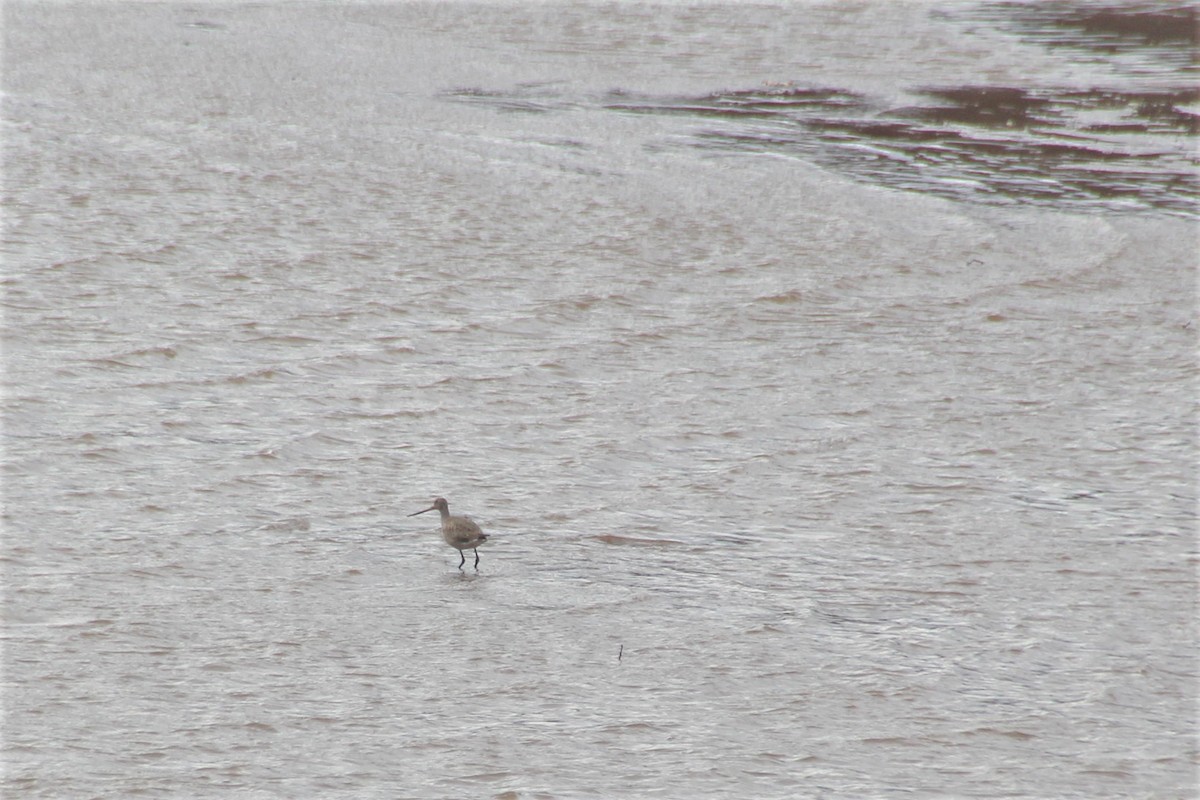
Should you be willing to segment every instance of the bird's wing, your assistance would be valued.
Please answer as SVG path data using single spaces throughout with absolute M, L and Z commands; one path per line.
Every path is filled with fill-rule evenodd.
M 483 535 L 479 526 L 469 519 L 457 519 L 454 524 L 451 531 L 451 535 L 456 541 L 467 542 L 480 537 Z

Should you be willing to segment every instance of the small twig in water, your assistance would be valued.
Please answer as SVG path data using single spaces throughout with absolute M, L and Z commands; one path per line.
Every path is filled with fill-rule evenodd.
M 623 653 L 623 643 L 620 647 L 618 655 L 618 662 L 620 663 L 622 659 Z

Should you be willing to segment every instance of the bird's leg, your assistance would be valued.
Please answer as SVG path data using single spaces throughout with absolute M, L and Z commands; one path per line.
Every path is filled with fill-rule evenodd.
M 477 551 L 478 550 L 473 548 L 475 555 L 475 560 L 474 565 L 476 569 L 478 568 L 479 560 L 479 556 Z
M 460 553 L 461 558 L 459 568 L 461 569 L 465 563 L 465 553 L 461 550 Z

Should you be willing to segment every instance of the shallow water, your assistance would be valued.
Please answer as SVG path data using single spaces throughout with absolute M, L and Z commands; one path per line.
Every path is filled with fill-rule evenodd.
M 1047 43 L 1031 6 L 879 3 L 765 6 L 5 5 L 4 794 L 17 796 L 456 797 L 1187 797 L 1196 783 L 1196 377 L 1194 99 L 1171 100 L 1173 127 L 1115 131 L 1054 113 L 1055 126 L 996 126 L 931 109 L 930 97 L 1036 99 L 1164 96 L 1189 87 L 1176 39 L 1127 41 L 1114 51 Z M 438 494 L 491 533 L 478 570 L 459 570 L 428 516 L 405 519 Z M 1058 165 L 1030 157 L 1068 135 L 1102 157 Z M 847 118 L 888 131 L 934 131 L 913 148 L 861 125 L 851 135 L 818 123 Z M 776 104 L 751 119 L 710 113 L 748 102 Z M 816 90 L 836 90 L 850 105 L 802 107 Z M 1003 143 L 982 167 L 971 155 L 985 137 Z M 788 135 L 745 148 L 769 126 Z

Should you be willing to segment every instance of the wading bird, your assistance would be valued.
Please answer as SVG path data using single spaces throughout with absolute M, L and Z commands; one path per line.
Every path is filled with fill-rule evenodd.
M 474 566 L 478 569 L 479 555 L 476 548 L 488 538 L 475 522 L 464 516 L 453 516 L 449 514 L 447 499 L 439 498 L 434 499 L 432 507 L 407 515 L 414 516 L 434 510 L 440 511 L 442 536 L 448 545 L 459 550 L 461 558 L 459 569 L 465 564 L 465 549 L 472 549 L 475 554 Z

